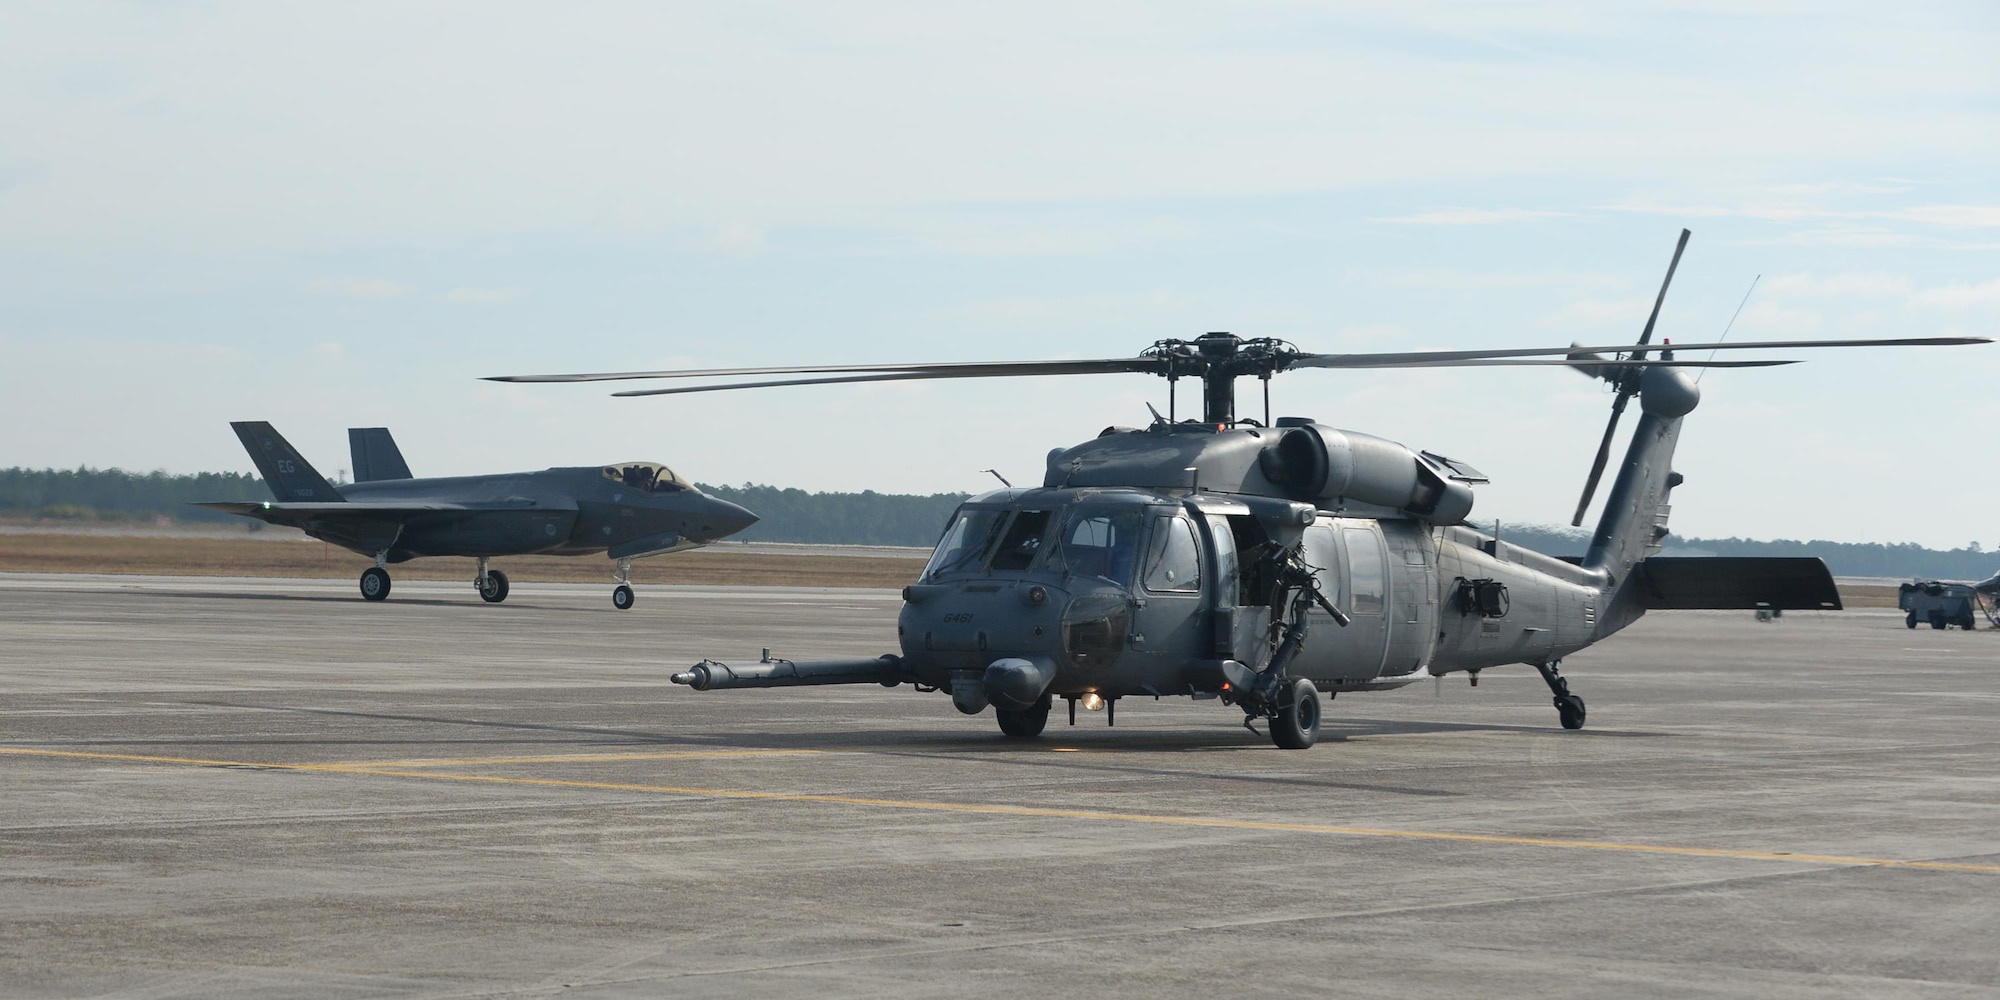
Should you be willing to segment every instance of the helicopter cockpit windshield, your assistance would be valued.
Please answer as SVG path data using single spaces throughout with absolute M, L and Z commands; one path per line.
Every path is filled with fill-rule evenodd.
M 1142 519 L 1141 511 L 1091 506 L 1062 510 L 977 507 L 961 507 L 919 580 L 926 583 L 983 573 L 1008 574 L 1033 570 L 1099 578 L 1124 586 L 1129 585 L 1140 554 L 1139 536 Z
M 607 479 L 647 493 L 668 493 L 691 489 L 691 485 L 670 468 L 658 463 L 632 462 L 603 467 L 602 474 Z

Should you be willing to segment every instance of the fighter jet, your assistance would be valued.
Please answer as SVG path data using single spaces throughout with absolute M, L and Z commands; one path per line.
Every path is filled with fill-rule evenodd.
M 387 428 L 355 428 L 348 431 L 356 482 L 336 487 L 319 474 L 268 422 L 231 423 L 274 496 L 275 502 L 199 502 L 194 505 L 299 528 L 313 537 L 376 559 L 358 580 L 362 596 L 369 601 L 386 600 L 392 584 L 386 566 L 420 556 L 471 556 L 479 560 L 474 585 L 485 602 L 498 603 L 508 596 L 508 577 L 488 564 L 492 557 L 538 553 L 572 555 L 603 553 L 618 563 L 612 605 L 625 611 L 636 601 L 628 579 L 632 559 L 703 546 L 749 527 L 759 518 L 741 506 L 705 494 L 663 464 L 642 462 L 471 477 L 414 478 Z

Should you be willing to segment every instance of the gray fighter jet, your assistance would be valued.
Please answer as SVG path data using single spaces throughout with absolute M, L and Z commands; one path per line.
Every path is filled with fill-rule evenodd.
M 392 584 L 385 566 L 420 556 L 470 556 L 479 559 L 474 585 L 485 602 L 498 603 L 508 596 L 508 577 L 488 565 L 491 557 L 539 553 L 565 555 L 605 553 L 618 563 L 613 605 L 628 610 L 636 600 L 628 578 L 632 559 L 702 546 L 747 528 L 759 519 L 744 507 L 704 494 L 665 465 L 645 462 L 470 477 L 414 478 L 386 428 L 349 429 L 356 482 L 336 488 L 321 475 L 267 422 L 231 423 L 275 497 L 275 502 L 199 502 L 199 506 L 299 528 L 309 535 L 377 560 L 360 578 L 360 593 L 369 601 L 385 600 Z

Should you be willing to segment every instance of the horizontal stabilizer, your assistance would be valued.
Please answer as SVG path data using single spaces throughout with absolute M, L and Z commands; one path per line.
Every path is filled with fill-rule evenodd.
M 1647 610 L 1713 609 L 1718 610 L 1839 610 L 1843 606 L 1830 572 L 1821 558 L 1809 557 L 1654 557 L 1641 561 L 1633 583 L 1643 597 Z

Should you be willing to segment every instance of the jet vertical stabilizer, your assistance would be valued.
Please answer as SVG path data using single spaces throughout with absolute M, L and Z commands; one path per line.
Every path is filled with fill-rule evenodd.
M 283 502 L 343 502 L 346 498 L 320 474 L 267 422 L 246 422 L 231 424 L 276 499 Z
M 412 479 L 412 474 L 387 428 L 349 428 L 350 450 L 355 482 Z

